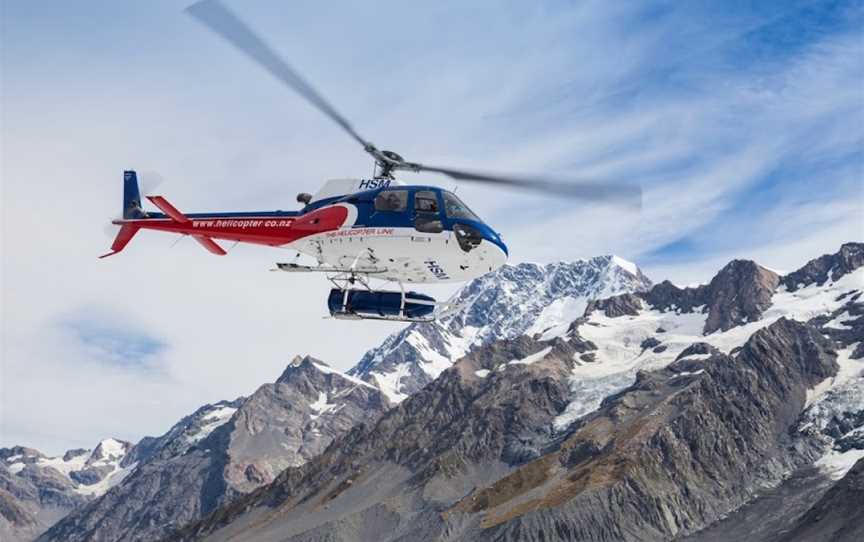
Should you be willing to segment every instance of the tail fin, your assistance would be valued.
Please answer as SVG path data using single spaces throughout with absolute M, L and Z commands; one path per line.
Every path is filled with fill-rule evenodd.
M 136 172 L 132 170 L 126 170 L 124 174 L 123 214 L 123 219 L 133 219 L 146 218 L 146 213 L 142 210 L 140 193 L 138 185 Z
M 146 218 L 147 214 L 143 210 L 141 204 L 140 193 L 138 185 L 136 172 L 132 170 L 126 170 L 124 174 L 123 213 L 123 219 L 128 220 Z M 122 251 L 139 229 L 139 226 L 128 224 L 123 224 L 117 234 L 111 247 L 111 252 L 105 254 L 99 257 L 104 258 Z M 119 221 L 114 221 L 114 223 L 119 223 Z
M 139 226 L 128 224 L 124 224 L 120 229 L 111 247 L 111 252 L 99 256 L 100 259 L 113 255 L 122 251 L 139 229 Z

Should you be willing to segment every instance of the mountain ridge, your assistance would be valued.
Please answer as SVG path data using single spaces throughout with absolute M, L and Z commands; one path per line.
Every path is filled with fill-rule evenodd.
M 375 416 L 389 406 L 385 397 L 375 388 L 331 368 L 321 361 L 307 356 L 296 356 L 273 383 L 262 385 L 248 397 L 207 405 L 179 422 L 162 437 L 141 440 L 146 449 L 135 453 L 141 462 L 124 483 L 114 488 L 98 500 L 69 514 L 41 536 L 40 540 L 87 540 L 98 534 L 100 540 L 134 541 L 156 539 L 170 532 L 171 525 L 193 520 L 238 496 L 269 482 L 285 468 L 300 465 L 321 452 L 332 439 L 368 416 Z

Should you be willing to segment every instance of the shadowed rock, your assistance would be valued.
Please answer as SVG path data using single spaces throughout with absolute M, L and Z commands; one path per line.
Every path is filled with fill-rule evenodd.
M 825 493 L 819 501 L 814 505 L 798 520 L 790 531 L 779 538 L 780 542 L 858 542 L 864 539 L 864 509 L 864 459 L 860 459 L 847 474 Z

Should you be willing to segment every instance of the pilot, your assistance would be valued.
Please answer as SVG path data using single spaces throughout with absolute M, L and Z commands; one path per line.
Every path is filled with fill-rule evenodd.
M 399 196 L 392 192 L 388 192 L 385 197 L 385 206 L 387 210 L 392 211 L 398 211 L 401 207 L 401 202 Z

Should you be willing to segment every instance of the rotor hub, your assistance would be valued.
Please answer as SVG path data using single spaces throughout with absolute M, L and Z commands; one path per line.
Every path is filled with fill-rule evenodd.
M 396 152 L 385 150 L 377 154 L 375 162 L 378 169 L 376 175 L 378 177 L 394 179 L 393 172 L 394 170 L 399 169 L 399 166 L 404 163 L 404 158 Z

